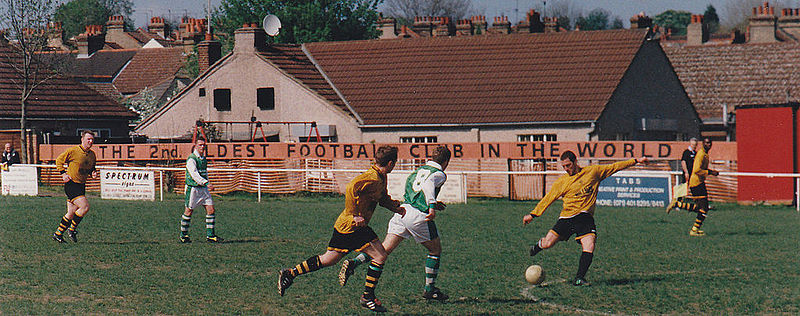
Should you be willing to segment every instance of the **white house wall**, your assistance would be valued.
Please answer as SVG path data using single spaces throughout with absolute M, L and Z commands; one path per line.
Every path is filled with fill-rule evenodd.
M 254 54 L 236 53 L 212 69 L 208 75 L 196 82 L 164 113 L 147 126 L 142 126 L 139 132 L 153 138 L 167 138 L 185 134 L 191 131 L 198 118 L 208 121 L 236 121 L 249 122 L 252 116 L 261 121 L 314 121 L 322 125 L 335 125 L 339 142 L 361 142 L 360 132 L 354 119 L 266 61 Z M 275 110 L 260 110 L 257 105 L 257 88 L 275 87 Z M 213 105 L 214 89 L 226 88 L 231 90 L 231 111 L 217 111 Z M 290 129 L 288 125 L 275 124 L 264 127 L 267 132 L 280 132 L 280 141 L 297 141 L 298 136 L 308 135 L 290 135 Z M 237 131 L 247 131 L 247 125 L 239 125 Z M 205 88 L 206 92 L 204 97 L 199 96 L 200 88 Z M 223 126 L 218 125 L 219 129 L 236 128 Z

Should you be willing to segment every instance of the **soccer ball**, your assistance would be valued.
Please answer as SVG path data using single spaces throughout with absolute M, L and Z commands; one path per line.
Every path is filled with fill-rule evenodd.
M 531 265 L 526 269 L 525 274 L 525 278 L 528 283 L 532 284 L 537 285 L 544 281 L 545 275 L 544 277 L 544 272 L 542 267 L 538 265 Z

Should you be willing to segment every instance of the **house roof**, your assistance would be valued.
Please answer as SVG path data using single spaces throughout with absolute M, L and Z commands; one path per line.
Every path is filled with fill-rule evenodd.
M 350 115 L 353 115 L 344 102 L 316 68 L 303 51 L 301 46 L 288 44 L 272 44 L 258 53 L 263 57 L 301 82 L 324 98 Z
M 137 93 L 146 87 L 151 87 L 169 78 L 174 77 L 182 67 L 185 58 L 183 48 L 177 47 L 172 48 L 151 48 L 139 49 L 130 62 L 114 80 L 114 84 L 121 94 L 133 94 Z
M 71 57 L 69 71 L 70 75 L 82 81 L 111 81 L 137 52 L 135 49 L 126 49 L 124 50 L 101 50 L 94 53 L 87 58 L 79 58 L 72 52 L 64 52 Z
M 114 100 L 118 100 L 122 98 L 122 95 L 111 82 L 82 82 L 83 84 L 92 89 Z
M 28 100 L 27 113 L 28 118 L 132 118 L 136 115 L 116 102 L 84 85 L 70 79 L 54 76 L 37 87 Z M 20 117 L 20 88 L 18 83 L 21 77 L 12 65 L 21 61 L 20 57 L 5 44 L 0 44 L 0 86 L 0 117 Z
M 367 125 L 436 124 L 550 122 L 597 120 L 646 37 L 648 30 L 630 30 L 588 31 L 558 33 L 495 35 L 460 37 L 445 37 L 312 43 L 304 44 L 311 56 Z M 310 80 L 318 84 L 308 85 L 334 101 L 329 86 L 320 81 L 321 76 L 309 62 L 299 54 L 297 46 L 271 46 L 282 54 L 263 52 L 263 56 L 302 81 Z M 301 79 L 297 76 L 307 76 L 313 79 Z
M 664 49 L 687 93 L 703 121 L 716 120 L 721 121 L 723 105 L 727 105 L 729 111 L 733 111 L 736 106 L 758 104 L 776 104 L 798 99 L 800 95 L 800 43 L 773 43 L 771 44 L 741 44 L 706 46 L 664 47 Z

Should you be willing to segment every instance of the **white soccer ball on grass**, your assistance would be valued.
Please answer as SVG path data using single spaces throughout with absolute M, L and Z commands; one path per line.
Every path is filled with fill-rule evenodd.
M 542 267 L 538 265 L 531 265 L 526 269 L 525 274 L 525 278 L 528 283 L 532 284 L 537 285 L 543 282 L 545 277 L 544 272 Z

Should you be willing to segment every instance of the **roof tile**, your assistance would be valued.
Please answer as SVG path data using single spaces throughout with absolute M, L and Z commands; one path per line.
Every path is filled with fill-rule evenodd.
M 514 123 L 521 122 L 596 120 L 645 39 L 646 30 L 614 30 L 604 31 L 460 37 L 444 37 L 411 39 L 308 43 L 307 49 L 367 125 L 404 124 Z M 314 71 L 313 64 L 291 61 L 265 53 L 265 56 L 292 75 Z

